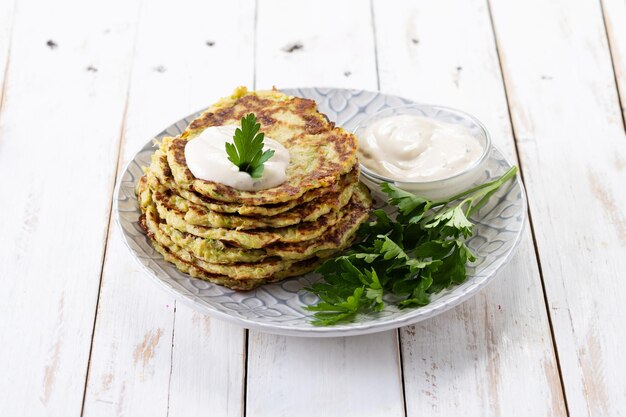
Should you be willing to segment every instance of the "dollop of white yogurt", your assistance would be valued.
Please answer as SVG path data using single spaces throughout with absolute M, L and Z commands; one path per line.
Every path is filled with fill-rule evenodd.
M 185 157 L 187 165 L 192 173 L 197 178 L 223 184 L 239 190 L 248 191 L 257 191 L 275 187 L 285 182 L 287 178 L 286 172 L 290 159 L 289 151 L 280 143 L 266 136 L 264 138 L 264 150 L 271 149 L 275 151 L 274 155 L 264 164 L 264 171 L 261 178 L 254 179 L 248 173 L 240 171 L 238 167 L 229 160 L 225 148 L 225 142 L 233 143 L 233 138 L 235 131 L 239 126 L 235 125 L 218 126 L 208 127 L 197 136 L 188 141 L 185 147 Z
M 430 181 L 448 178 L 460 173 L 474 164 L 482 155 L 483 147 L 465 126 L 441 122 L 430 118 L 414 115 L 399 115 L 385 118 L 377 121 L 365 129 L 364 134 L 359 137 L 359 154 L 360 162 L 376 173 L 400 181 Z

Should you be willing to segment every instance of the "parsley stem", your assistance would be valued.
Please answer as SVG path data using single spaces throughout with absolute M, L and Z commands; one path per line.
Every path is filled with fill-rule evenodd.
M 447 204 L 458 199 L 475 193 L 479 191 L 493 186 L 497 189 L 503 184 L 510 179 L 516 174 L 518 169 L 517 166 L 513 166 L 506 172 L 501 176 L 494 180 L 477 186 L 448 198 L 449 199 L 433 201 L 431 206 L 433 207 Z

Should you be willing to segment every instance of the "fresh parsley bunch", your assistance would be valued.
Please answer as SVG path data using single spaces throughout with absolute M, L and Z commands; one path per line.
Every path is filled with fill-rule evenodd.
M 468 218 L 486 203 L 489 199 L 502 185 L 515 176 L 518 167 L 512 167 L 498 179 L 478 186 L 442 201 L 431 201 L 399 189 L 388 183 L 382 183 L 380 187 L 389 197 L 388 203 L 399 208 L 395 219 L 390 218 L 384 210 L 373 211 L 374 220 L 361 226 L 357 234 L 358 242 L 342 255 L 327 261 L 316 270 L 323 276 L 323 281 L 314 284 L 307 290 L 317 295 L 322 301 L 306 309 L 315 312 L 312 324 L 322 326 L 352 321 L 358 313 L 381 311 L 384 307 L 383 294 L 393 294 L 399 308 L 426 306 L 430 301 L 430 295 L 466 280 L 466 263 L 475 261 L 475 257 L 465 243 L 473 233 L 473 224 Z
M 238 167 L 240 171 L 246 172 L 253 178 L 261 178 L 264 170 L 264 163 L 270 159 L 274 154 L 274 150 L 269 150 L 263 151 L 264 143 L 264 133 L 259 133 L 260 125 L 257 121 L 256 117 L 252 112 L 241 119 L 241 128 L 237 128 L 233 140 L 234 143 L 225 143 L 225 147 L 230 161 Z

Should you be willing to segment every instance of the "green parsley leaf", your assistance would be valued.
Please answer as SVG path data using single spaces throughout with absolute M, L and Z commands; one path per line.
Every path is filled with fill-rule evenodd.
M 318 311 L 315 315 L 315 319 L 311 324 L 322 326 L 332 325 L 343 322 L 349 321 L 355 317 L 362 305 L 363 294 L 365 290 L 363 287 L 357 287 L 352 294 L 346 297 L 345 301 L 332 303 L 326 302 L 321 302 L 314 306 L 306 307 L 311 311 Z
M 427 291 L 433 282 L 433 279 L 429 277 L 424 277 L 414 289 L 411 297 L 404 300 L 399 303 L 400 308 L 415 307 L 424 306 L 430 303 L 430 299 L 429 295 Z
M 458 232 L 467 238 L 472 235 L 472 229 L 473 225 L 467 218 L 460 205 L 450 210 L 444 211 L 434 217 L 432 221 L 424 225 L 425 228 L 430 229 L 439 227 L 442 228 L 447 228 L 454 233 Z
M 228 159 L 239 168 L 239 171 L 247 172 L 252 178 L 261 178 L 264 170 L 264 163 L 268 161 L 274 154 L 274 150 L 269 150 L 263 151 L 264 143 L 264 133 L 259 133 L 260 127 L 254 114 L 251 113 L 241 118 L 241 128 L 236 129 L 233 139 L 233 143 L 225 143 L 225 148 L 228 155 Z
M 388 203 L 395 206 L 399 209 L 398 221 L 402 223 L 417 223 L 430 208 L 432 203 L 426 199 L 398 188 L 388 183 L 382 183 L 380 186 L 381 190 L 389 196 Z

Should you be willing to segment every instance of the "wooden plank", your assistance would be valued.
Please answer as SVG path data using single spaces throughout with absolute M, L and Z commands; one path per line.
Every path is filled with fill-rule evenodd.
M 626 182 L 626 140 L 599 2 L 585 2 L 529 0 L 525 2 L 492 1 L 491 6 L 514 128 L 527 185 L 537 244 L 570 415 L 575 416 L 626 416 L 626 375 L 623 358 L 623 345 L 626 341 L 626 328 L 620 319 L 626 315 L 626 288 L 622 274 L 626 267 L 626 194 L 623 187 Z
M 328 339 L 315 339 L 275 336 L 250 331 L 248 353 L 248 371 L 247 416 L 345 416 L 349 415 L 380 416 L 400 416 L 404 414 L 399 360 L 397 348 L 396 330 L 373 335 Z
M 275 85 L 282 88 L 295 87 L 318 86 L 376 89 L 377 83 L 370 11 L 368 5 L 352 0 L 338 2 L 322 1 L 291 2 L 284 0 L 260 0 L 258 15 L 256 63 L 256 88 L 270 88 Z
M 243 329 L 216 319 L 194 312 L 178 303 L 176 314 L 176 321 L 170 394 L 169 416 L 243 416 L 245 369 L 245 342 Z
M 501 272 L 493 284 L 474 298 L 446 314 L 401 330 L 407 415 L 507 415 L 557 416 L 566 414 L 533 244 L 528 227 L 511 264 Z M 384 1 L 374 1 L 381 89 L 424 102 L 451 106 L 466 110 L 484 122 L 491 133 L 495 145 L 515 161 L 515 150 L 503 85 L 486 3 L 481 0 L 410 1 L 404 0 L 389 8 Z M 454 26 L 454 37 L 449 33 Z
M 253 416 L 288 416 L 403 415 L 403 403 L 396 331 L 360 337 L 317 340 L 276 336 L 250 331 L 248 353 L 247 414 Z M 328 0 L 300 2 L 274 0 L 270 1 L 259 1 L 257 39 L 257 85 L 262 88 L 272 86 L 322 86 L 326 85 L 375 89 L 377 85 L 370 9 L 368 3 L 357 0 L 338 2 Z
M 135 9 L 133 2 L 117 0 L 101 3 L 67 0 L 54 3 L 24 0 L 16 7 L 3 105 L 0 117 L 0 175 L 3 179 L 0 197 L 3 219 L 0 241 L 0 330 L 4 343 L 0 344 L 0 366 L 4 377 L 0 379 L 0 401 L 3 416 L 36 415 L 76 416 L 80 414 L 107 227 L 123 110 L 126 98 L 134 33 Z M 3 51 L 9 38 L 0 37 Z M 81 19 L 68 19 L 68 13 Z
M 113 226 L 106 260 L 85 405 L 85 416 L 132 415 L 166 416 L 242 415 L 244 376 L 244 330 L 201 315 L 180 304 L 143 276 L 127 253 L 117 227 Z M 240 83 L 253 83 L 253 39 L 254 3 L 243 0 L 229 3 L 184 1 L 173 8 L 169 2 L 162 0 L 142 6 L 125 128 L 122 154 L 124 163 L 153 135 L 171 123 L 227 95 Z
M 626 109 L 625 105 L 626 95 L 626 25 L 623 23 L 626 22 L 626 2 L 618 0 L 602 0 L 603 11 L 605 26 L 610 46 L 615 77 L 619 90 L 623 115 L 626 120 Z

